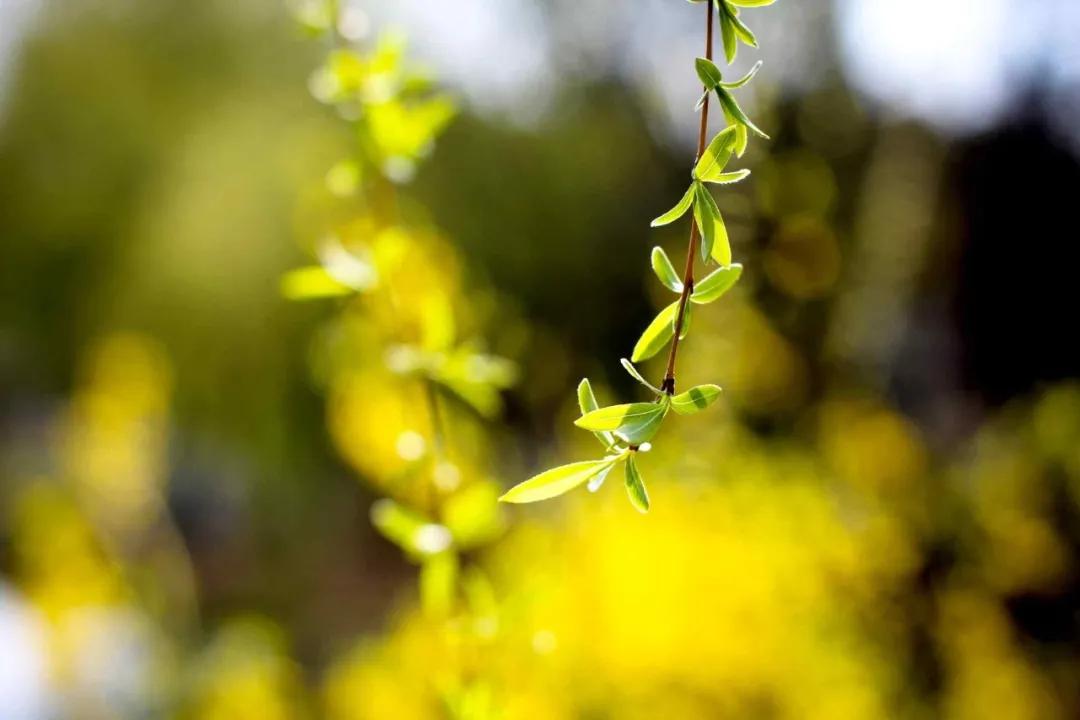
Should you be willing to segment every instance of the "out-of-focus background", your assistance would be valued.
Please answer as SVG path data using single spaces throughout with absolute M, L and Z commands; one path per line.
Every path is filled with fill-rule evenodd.
M 575 383 L 588 374 L 604 403 L 642 398 L 617 363 L 665 299 L 647 264 L 653 244 L 683 258 L 687 226 L 648 227 L 683 191 L 696 137 L 694 57 L 702 53 L 703 6 L 668 0 L 345 1 L 332 21 L 357 48 L 395 47 L 458 107 L 429 158 L 377 168 L 401 188 L 413 235 L 393 234 L 352 191 L 373 170 L 340 163 L 354 148 L 348 108 L 326 106 L 327 44 L 312 36 L 313 3 L 219 0 L 0 0 L 0 720 L 67 718 L 937 718 L 1070 718 L 1080 716 L 1080 354 L 1075 262 L 1080 174 L 1080 6 L 1073 0 L 788 0 L 745 12 L 762 50 L 741 49 L 733 74 L 766 63 L 739 98 L 772 142 L 754 142 L 742 162 L 754 175 L 718 194 L 744 278 L 720 303 L 700 309 L 680 357 L 680 383 L 719 382 L 726 393 L 706 414 L 670 421 L 642 463 L 654 508 L 644 517 L 627 504 L 620 481 L 538 505 L 495 510 L 492 493 L 551 465 L 595 456 L 591 437 L 573 429 Z M 371 527 L 368 511 L 377 496 L 410 497 L 397 477 L 431 450 L 424 401 L 392 372 L 364 317 L 401 318 L 434 288 L 455 300 L 457 334 L 517 363 L 515 387 L 446 404 L 448 442 L 460 455 L 438 485 L 468 517 L 484 515 L 466 582 L 467 615 L 422 612 L 415 564 Z M 331 224 L 377 253 L 403 257 L 401 307 L 338 298 L 297 303 L 282 296 L 282 277 L 307 264 Z M 393 115 L 384 124 L 397 143 L 405 120 Z

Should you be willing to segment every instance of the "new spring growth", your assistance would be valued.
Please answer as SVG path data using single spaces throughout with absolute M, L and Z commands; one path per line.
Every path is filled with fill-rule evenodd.
M 718 18 L 724 54 L 728 64 L 735 60 L 739 43 L 757 48 L 757 39 L 740 17 L 740 8 L 769 6 L 776 0 L 688 0 L 696 5 L 707 1 L 705 57 L 695 59 L 695 71 L 704 89 L 695 109 L 701 113 L 697 155 L 690 174 L 691 183 L 675 206 L 652 221 L 652 228 L 672 224 L 690 213 L 691 227 L 685 270 L 681 277 L 662 247 L 652 249 L 651 266 L 658 280 L 677 297 L 650 322 L 633 347 L 631 360 L 621 359 L 622 367 L 652 395 L 649 401 L 599 407 L 588 379 L 582 380 L 578 388 L 578 402 L 581 414 L 574 425 L 593 433 L 604 449 L 602 458 L 567 464 L 541 473 L 513 487 L 499 499 L 508 503 L 530 503 L 555 497 L 584 484 L 595 493 L 618 465 L 623 467 L 626 491 L 632 505 L 642 513 L 649 511 L 649 496 L 638 465 L 638 454 L 647 451 L 671 411 L 689 416 L 707 408 L 721 395 L 720 386 L 706 383 L 676 394 L 675 371 L 679 342 L 689 334 L 695 305 L 708 305 L 720 299 L 740 279 L 743 267 L 733 261 L 727 227 L 709 186 L 738 183 L 750 175 L 749 169 L 727 169 L 732 159 L 744 155 L 751 134 L 767 139 L 767 135 L 755 125 L 739 105 L 733 92 L 749 84 L 761 68 L 760 60 L 744 77 L 728 82 L 712 59 L 714 17 Z M 648 382 L 633 364 L 653 358 L 668 347 L 667 370 L 659 387 Z M 707 143 L 709 100 L 715 94 L 727 124 Z M 693 277 L 697 253 L 704 264 L 717 266 L 698 281 Z

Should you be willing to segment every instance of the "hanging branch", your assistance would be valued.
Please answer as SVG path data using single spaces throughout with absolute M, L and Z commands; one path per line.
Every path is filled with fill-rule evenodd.
M 584 483 L 596 492 L 616 465 L 624 465 L 625 485 L 631 503 L 642 513 L 649 510 L 649 498 L 635 459 L 637 453 L 646 451 L 671 409 L 682 415 L 694 414 L 710 406 L 720 395 L 721 387 L 705 383 L 676 395 L 676 365 L 679 346 L 691 327 L 693 305 L 708 305 L 723 296 L 740 278 L 743 266 L 733 262 L 727 229 L 708 184 L 734 184 L 749 176 L 750 170 L 725 170 L 733 156 L 743 157 L 750 133 L 768 138 L 742 111 L 731 91 L 749 84 L 762 65 L 759 60 L 745 77 L 727 83 L 713 60 L 714 10 L 718 18 L 726 62 L 733 63 L 740 43 L 757 48 L 757 39 L 739 17 L 739 8 L 771 5 L 775 0 L 690 0 L 706 5 L 705 56 L 695 59 L 695 69 L 704 89 L 696 107 L 701 113 L 697 150 L 691 175 L 692 183 L 675 207 L 654 220 L 651 227 L 667 226 L 692 211 L 691 228 L 684 273 L 680 277 L 662 247 L 653 247 L 650 264 L 661 283 L 680 297 L 660 311 L 636 342 L 630 360 L 620 360 L 627 372 L 653 394 L 653 401 L 599 407 L 587 378 L 577 388 L 581 414 L 574 425 L 593 432 L 606 451 L 603 459 L 569 464 L 542 473 L 517 485 L 500 498 L 503 502 L 528 503 L 558 496 Z M 633 364 L 653 357 L 669 347 L 666 369 L 659 388 L 646 381 Z M 715 94 L 727 124 L 707 145 L 710 97 Z M 714 263 L 719 267 L 695 283 L 694 274 L 696 255 L 700 252 L 702 263 Z

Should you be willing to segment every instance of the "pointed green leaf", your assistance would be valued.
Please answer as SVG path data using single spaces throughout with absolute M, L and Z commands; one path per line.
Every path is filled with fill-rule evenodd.
M 702 178 L 703 181 L 715 184 L 733 184 L 739 182 L 749 176 L 752 172 L 748 169 L 740 169 L 735 171 L 716 173 L 708 178 Z
M 682 415 L 690 415 L 698 412 L 708 407 L 718 398 L 722 390 L 719 386 L 711 384 L 694 387 L 673 397 L 671 401 L 672 409 Z
M 633 455 L 626 460 L 625 476 L 626 478 L 625 483 L 629 499 L 632 505 L 640 512 L 644 514 L 649 511 L 650 504 L 648 495 L 642 478 L 637 468 Z
M 744 86 L 751 81 L 763 65 L 763 61 L 759 60 L 754 65 L 748 73 L 738 80 L 731 82 L 722 82 L 718 83 L 718 86 L 729 89 L 736 89 Z
M 651 417 L 658 411 L 662 412 L 664 408 L 663 404 L 651 402 L 640 402 L 608 406 L 591 412 L 575 420 L 575 425 L 586 430 L 599 431 L 604 430 L 613 431 L 630 424 L 637 424 Z
M 665 308 L 657 315 L 641 335 L 634 348 L 631 358 L 632 362 L 639 362 L 651 358 L 664 348 L 672 336 L 671 321 L 677 307 L 677 301 Z
M 735 128 L 735 141 L 733 150 L 736 156 L 741 158 L 744 154 L 747 148 L 748 142 L 748 132 L 746 126 L 742 124 L 728 112 L 721 103 L 721 109 L 723 112 L 728 126 Z
M 563 494 L 588 481 L 599 473 L 612 467 L 618 458 L 610 457 L 602 460 L 578 462 L 558 467 L 539 474 L 515 486 L 498 499 L 502 502 L 513 503 L 529 503 L 547 499 Z
M 722 74 L 718 67 L 709 59 L 700 57 L 695 59 L 695 69 L 704 86 L 708 90 L 712 90 L 722 83 Z
M 594 476 L 588 481 L 587 488 L 589 492 L 594 493 L 598 491 L 610 473 L 614 466 L 614 463 L 612 465 L 604 469 Z
M 730 65 L 736 59 L 738 46 L 738 42 L 734 26 L 731 21 L 727 12 L 722 10 L 719 14 L 721 37 L 727 63 Z M 721 4 L 724 1 L 720 0 Z
M 716 264 L 722 267 L 727 266 L 732 264 L 732 252 L 728 233 L 722 217 L 718 213 L 715 222 L 715 240 L 709 256 Z
M 669 408 L 668 396 L 664 396 L 665 401 L 661 403 L 653 403 L 656 408 L 653 414 L 645 417 L 636 422 L 628 423 L 616 430 L 615 434 L 623 440 L 628 446 L 640 446 L 651 441 L 660 428 Z
M 693 173 L 694 179 L 703 179 L 723 170 L 726 165 L 730 160 L 736 140 L 734 127 L 727 127 L 716 135 L 710 142 L 696 164 Z
M 695 205 L 695 216 L 702 238 L 701 252 L 703 259 L 707 260 L 711 257 L 721 265 L 730 264 L 731 260 L 730 244 L 727 231 L 723 219 L 712 195 L 704 185 L 699 184 L 699 190 Z
M 729 16 L 735 34 L 739 40 L 752 47 L 757 48 L 758 44 L 755 36 L 751 30 L 739 19 L 737 11 L 733 7 Z
M 651 227 L 660 227 L 671 223 L 682 217 L 690 207 L 694 196 L 694 186 L 691 185 L 675 207 L 655 219 L 651 223 Z
M 620 361 L 624 368 L 633 378 L 659 396 L 662 392 L 646 380 L 629 360 L 622 358 Z
M 583 378 L 579 384 L 577 390 L 578 403 L 582 416 L 595 410 L 599 407 L 592 389 L 591 384 L 588 378 Z
M 605 429 L 610 430 L 629 445 L 639 445 L 652 439 L 660 427 L 668 409 L 669 403 L 666 395 L 662 402 L 648 403 L 634 403 L 603 408 L 576 420 L 575 425 L 590 430 Z
M 765 139 L 769 139 L 769 136 L 757 127 L 748 117 L 737 103 L 732 94 L 727 90 L 723 88 L 717 88 L 716 91 L 718 98 L 722 106 L 725 110 L 737 122 L 747 127 L 756 134 Z
M 735 150 L 736 156 L 741 158 L 745 153 L 748 146 L 749 135 L 747 127 L 740 123 L 735 123 L 736 131 L 736 137 Z
M 683 289 L 683 284 L 679 278 L 675 269 L 666 253 L 661 247 L 658 246 L 653 248 L 651 255 L 651 263 L 653 270 L 660 282 L 671 290 L 676 293 L 681 293 Z
M 599 407 L 592 390 L 590 381 L 585 377 L 579 384 L 577 391 L 578 402 L 581 413 L 584 415 L 595 410 Z M 605 448 L 609 448 L 614 444 L 615 440 L 614 436 L 609 432 L 595 432 L 594 434 L 598 440 L 603 444 Z
M 721 267 L 709 274 L 694 286 L 694 291 L 690 297 L 691 301 L 698 304 L 707 304 L 715 301 L 733 287 L 741 276 L 743 269 L 742 265 L 737 263 Z

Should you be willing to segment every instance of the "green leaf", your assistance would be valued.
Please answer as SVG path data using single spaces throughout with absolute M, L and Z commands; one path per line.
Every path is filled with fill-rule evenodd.
M 620 361 L 622 365 L 631 376 L 640 383 L 649 389 L 657 395 L 662 394 L 661 391 L 646 380 L 644 378 L 630 361 L 624 358 L 623 357 Z
M 736 140 L 734 127 L 727 127 L 716 135 L 710 142 L 696 164 L 693 173 L 695 179 L 702 180 L 717 172 L 721 172 L 730 160 Z
M 727 12 L 722 9 L 719 14 L 721 37 L 725 54 L 726 60 L 729 65 L 736 59 L 738 46 L 736 32 Z M 722 5 L 724 0 L 717 0 Z
M 721 267 L 731 265 L 732 263 L 732 252 L 728 233 L 722 217 L 717 209 L 717 214 L 715 220 L 715 239 L 709 257 Z
M 651 358 L 663 349 L 672 337 L 672 318 L 676 311 L 678 302 L 676 301 L 665 308 L 656 316 L 641 335 L 634 348 L 631 358 L 632 362 L 639 362 Z
M 638 511 L 644 514 L 649 511 L 650 504 L 648 494 L 641 476 L 637 468 L 634 457 L 632 454 L 626 461 L 625 476 L 625 480 L 626 488 L 630 502 Z
M 652 439 L 660 427 L 668 409 L 668 396 L 664 395 L 661 402 L 649 403 L 633 403 L 602 408 L 578 419 L 574 425 L 590 430 L 609 430 L 630 445 L 639 445 Z
M 590 381 L 585 377 L 579 384 L 577 389 L 578 403 L 582 416 L 595 410 L 599 407 L 592 390 Z M 608 431 L 594 433 L 598 440 L 603 444 L 605 448 L 610 448 L 615 442 L 614 436 Z
M 575 425 L 586 430 L 601 431 L 599 430 L 615 431 L 627 425 L 639 423 L 651 417 L 658 411 L 662 412 L 664 408 L 663 403 L 645 402 L 608 406 L 591 412 L 575 420 Z
M 717 173 L 706 179 L 702 179 L 706 182 L 717 184 L 733 184 L 739 182 L 749 176 L 752 172 L 748 169 L 740 169 L 734 171 Z
M 594 493 L 598 491 L 615 465 L 613 464 L 603 470 L 588 481 L 587 488 L 589 492 Z
M 694 286 L 694 291 L 690 297 L 691 301 L 698 304 L 707 304 L 715 301 L 732 288 L 741 276 L 743 269 L 742 265 L 737 263 L 721 267 L 709 274 Z
M 731 82 L 722 82 L 718 83 L 718 86 L 729 89 L 736 89 L 744 86 L 751 81 L 763 65 L 763 61 L 759 60 L 755 64 L 747 74 L 738 80 Z
M 735 33 L 739 40 L 752 47 L 757 48 L 758 44 L 755 36 L 751 30 L 738 18 L 738 12 L 732 7 L 729 16 Z
M 582 416 L 595 410 L 599 407 L 594 395 L 589 379 L 584 377 L 579 384 L 577 390 L 578 403 Z
M 769 136 L 757 127 L 748 117 L 737 103 L 732 94 L 727 90 L 723 88 L 717 88 L 716 92 L 719 100 L 726 113 L 730 115 L 736 122 L 745 126 L 756 134 L 765 139 L 769 139 Z
M 747 7 L 765 7 L 773 4 L 777 0 L 728 0 L 729 3 L 736 6 Z
M 691 185 L 675 207 L 655 219 L 651 223 L 651 227 L 660 227 L 671 223 L 682 217 L 690 207 L 694 196 L 694 186 Z
M 695 59 L 695 69 L 704 86 L 708 90 L 712 90 L 721 84 L 722 80 L 722 75 L 720 70 L 710 59 L 699 57 Z
M 539 474 L 515 486 L 499 498 L 499 502 L 516 503 L 529 503 L 547 499 L 563 494 L 586 482 L 601 472 L 612 467 L 618 458 L 610 457 L 602 460 L 578 462 L 558 467 Z
M 694 107 L 694 111 L 696 112 L 701 110 L 712 91 L 711 90 L 707 90 L 700 95 Z
M 747 127 L 740 123 L 736 123 L 736 135 L 735 152 L 737 156 L 741 158 L 744 154 L 747 148 L 749 139 L 748 135 L 749 135 Z
M 681 293 L 683 289 L 683 284 L 679 278 L 675 269 L 666 253 L 661 247 L 658 246 L 653 248 L 651 255 L 651 263 L 653 270 L 660 282 L 671 290 L 676 293 Z
M 708 260 L 711 256 L 721 265 L 730 264 L 731 260 L 730 246 L 726 228 L 719 210 L 711 193 L 703 184 L 698 184 L 699 189 L 694 208 L 694 216 L 702 237 L 701 251 L 703 259 Z
M 719 386 L 711 384 L 694 387 L 673 397 L 671 401 L 671 406 L 679 415 L 690 415 L 696 413 L 708 407 L 718 398 L 722 390 Z

